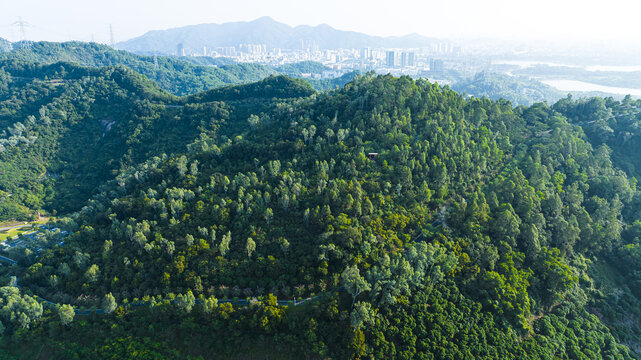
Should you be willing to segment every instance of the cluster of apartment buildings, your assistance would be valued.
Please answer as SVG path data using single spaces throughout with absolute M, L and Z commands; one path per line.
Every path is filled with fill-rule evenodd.
M 239 44 L 235 46 L 216 47 L 197 50 L 184 48 L 182 44 L 177 45 L 176 56 L 202 56 L 230 58 L 238 62 L 259 63 L 272 66 L 277 66 L 304 61 L 314 61 L 322 63 L 330 69 L 322 74 L 310 74 L 310 76 L 323 78 L 340 76 L 345 73 L 353 71 L 368 71 L 373 70 L 380 73 L 391 73 L 395 75 L 405 74 L 415 76 L 424 76 L 428 73 L 432 76 L 444 73 L 449 69 L 466 72 L 477 72 L 480 65 L 470 56 L 465 54 L 460 47 L 450 42 L 435 42 L 431 46 L 420 48 L 373 48 L 367 47 L 347 49 L 322 49 L 313 41 L 302 41 L 297 49 L 268 48 L 265 44 Z

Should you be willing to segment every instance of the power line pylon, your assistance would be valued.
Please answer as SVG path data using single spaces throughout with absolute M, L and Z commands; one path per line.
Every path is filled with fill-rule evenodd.
M 18 28 L 21 36 L 20 41 L 25 41 L 26 39 L 26 28 L 31 27 L 31 25 L 27 22 L 22 19 L 22 17 L 19 17 L 19 20 L 11 24 L 13 26 Z
M 113 28 L 111 24 L 109 25 L 110 33 L 110 46 L 113 48 L 115 48 L 115 41 L 114 37 Z

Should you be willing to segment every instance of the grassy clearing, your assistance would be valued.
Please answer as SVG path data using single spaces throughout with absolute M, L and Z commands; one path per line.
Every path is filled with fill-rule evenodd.
M 17 235 L 21 235 L 21 234 L 32 230 L 29 226 L 24 228 L 7 230 L 8 231 L 0 231 L 0 241 L 4 241 L 8 239 L 10 239 Z
M 0 223 L 0 228 L 16 226 L 27 225 L 26 226 L 19 228 L 0 231 L 0 242 L 10 239 L 17 235 L 20 235 L 27 232 L 33 231 L 33 226 L 38 225 L 44 224 L 48 222 L 50 218 L 42 217 L 39 220 L 31 222 L 25 223 L 27 222 L 8 222 Z

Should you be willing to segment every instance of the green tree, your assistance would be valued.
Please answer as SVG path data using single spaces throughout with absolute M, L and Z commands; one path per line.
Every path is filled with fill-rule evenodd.
M 102 306 L 105 313 L 110 314 L 117 309 L 117 304 L 115 298 L 112 294 L 113 293 L 109 293 L 104 296 Z
M 94 264 L 89 267 L 89 268 L 85 273 L 85 278 L 88 282 L 93 283 L 97 282 L 100 276 L 100 270 L 98 265 Z
M 222 256 L 225 256 L 229 250 L 230 246 L 231 238 L 231 232 L 230 230 L 227 234 L 223 235 L 221 242 L 219 245 L 219 250 Z
M 195 298 L 191 290 L 188 290 L 186 294 L 185 295 L 181 294 L 177 295 L 175 299 L 175 303 L 178 308 L 184 312 L 187 313 L 191 312 L 192 309 L 195 304 Z
M 346 268 L 342 275 L 342 285 L 346 290 L 352 297 L 353 299 L 351 307 L 353 307 L 357 297 L 364 291 L 369 291 L 371 288 L 370 284 L 361 276 L 358 267 L 355 265 Z
M 358 301 L 354 306 L 350 314 L 350 322 L 351 326 L 355 329 L 359 329 L 365 324 L 374 324 L 375 312 L 372 308 L 370 303 L 366 302 Z
M 267 224 L 269 226 L 273 218 L 273 212 L 271 208 L 267 208 L 265 211 L 264 217 Z
M 206 313 L 212 313 L 212 311 L 216 308 L 218 304 L 218 301 L 213 295 L 202 300 L 203 311 Z
M 58 307 L 58 314 L 62 325 L 67 325 L 71 324 L 74 318 L 75 314 L 74 307 L 68 304 L 64 304 Z
M 252 238 L 251 237 L 247 239 L 246 246 L 246 251 L 249 258 L 250 256 L 250 259 L 252 255 L 256 249 L 256 244 Z

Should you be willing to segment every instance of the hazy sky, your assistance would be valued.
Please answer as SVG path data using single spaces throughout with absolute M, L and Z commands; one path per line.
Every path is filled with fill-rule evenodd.
M 28 40 L 74 40 L 109 42 L 109 24 L 113 25 L 115 40 L 122 41 L 140 35 L 151 29 L 163 29 L 193 24 L 252 20 L 262 16 L 270 16 L 276 20 L 291 25 L 326 23 L 338 29 L 359 31 L 374 35 L 402 35 L 415 32 L 423 35 L 450 38 L 470 38 L 481 37 L 533 39 L 559 37 L 563 39 L 576 39 L 620 42 L 632 40 L 639 45 L 641 2 L 630 0 L 474 0 L 357 0 L 319 0 L 315 1 L 287 0 L 119 0 L 105 1 L 82 0 L 2 0 L 0 7 L 0 37 L 18 41 L 22 34 L 14 24 L 20 17 L 30 25 L 25 28 Z

